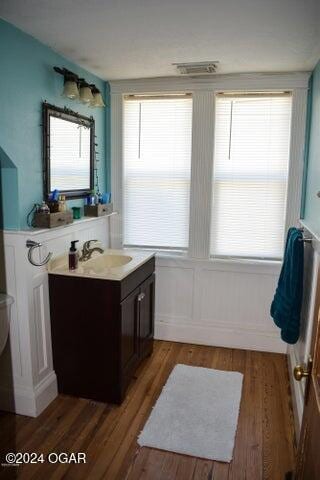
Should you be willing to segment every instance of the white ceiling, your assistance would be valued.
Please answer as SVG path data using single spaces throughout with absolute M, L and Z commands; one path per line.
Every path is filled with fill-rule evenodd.
M 218 73 L 299 71 L 312 69 L 320 57 L 320 0 L 40 0 L 0 0 L 0 16 L 51 47 L 63 55 L 105 79 L 139 78 L 176 75 L 175 69 L 171 64 L 175 62 L 190 62 L 212 60 L 220 60 Z

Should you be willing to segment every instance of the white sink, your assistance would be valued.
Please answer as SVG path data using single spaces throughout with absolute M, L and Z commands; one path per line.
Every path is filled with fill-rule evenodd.
M 82 267 L 84 272 L 89 273 L 93 272 L 100 273 L 105 271 L 105 270 L 117 268 L 125 265 L 132 261 L 132 257 L 127 255 L 117 255 L 103 254 L 92 259 L 86 262 L 82 262 Z
M 130 250 L 120 250 L 106 249 L 103 254 L 94 252 L 93 257 L 89 260 L 83 262 L 79 262 L 77 270 L 69 270 L 68 265 L 68 255 L 66 254 L 55 257 L 48 263 L 48 272 L 52 274 L 91 278 L 97 278 L 109 280 L 121 280 L 138 268 L 144 263 L 154 256 L 154 252 Z

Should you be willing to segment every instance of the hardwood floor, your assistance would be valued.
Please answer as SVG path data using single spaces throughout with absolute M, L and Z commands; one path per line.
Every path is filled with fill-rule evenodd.
M 78 465 L 42 463 L 17 467 L 1 467 L 0 479 L 11 478 L 49 480 L 101 480 L 201 480 L 235 480 L 284 479 L 286 473 L 293 470 L 295 453 L 294 432 L 286 359 L 285 355 L 157 341 L 152 356 L 141 365 L 121 407 L 97 403 L 83 399 L 60 396 L 36 419 L 3 413 L 0 417 L 0 452 L 16 451 L 45 453 L 54 452 L 86 452 L 87 463 Z M 244 373 L 243 391 L 233 459 L 230 464 L 215 462 L 147 448 L 140 449 L 136 442 L 137 435 L 142 428 L 173 367 L 179 363 L 229 370 L 235 370 Z

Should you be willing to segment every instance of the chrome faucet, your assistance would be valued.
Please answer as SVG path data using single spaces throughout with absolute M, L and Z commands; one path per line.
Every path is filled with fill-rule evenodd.
M 91 257 L 93 252 L 96 251 L 102 254 L 104 253 L 104 250 L 102 248 L 98 247 L 96 247 L 90 248 L 91 243 L 97 242 L 97 240 L 90 240 L 83 243 L 82 253 L 79 259 L 79 261 L 83 262 L 89 260 Z

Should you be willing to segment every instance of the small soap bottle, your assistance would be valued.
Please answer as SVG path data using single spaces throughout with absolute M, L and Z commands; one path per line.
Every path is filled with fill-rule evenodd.
M 59 212 L 65 212 L 67 210 L 66 205 L 65 197 L 64 195 L 60 195 L 59 198 L 58 206 L 59 210 Z
M 62 210 L 60 211 L 65 212 L 67 211 L 66 197 L 63 194 L 61 197 L 62 201 L 62 206 L 61 204 Z
M 48 206 L 45 201 L 42 201 L 42 203 L 39 209 L 40 212 L 42 213 L 49 214 L 50 212 L 50 210 Z
M 76 243 L 79 241 L 77 240 L 73 241 L 71 241 L 71 246 L 69 252 L 69 270 L 73 270 L 77 269 L 78 265 L 78 261 L 79 257 L 78 252 L 76 247 Z
M 61 212 L 63 211 L 63 204 L 62 197 L 63 196 L 59 195 L 58 204 L 58 211 Z

